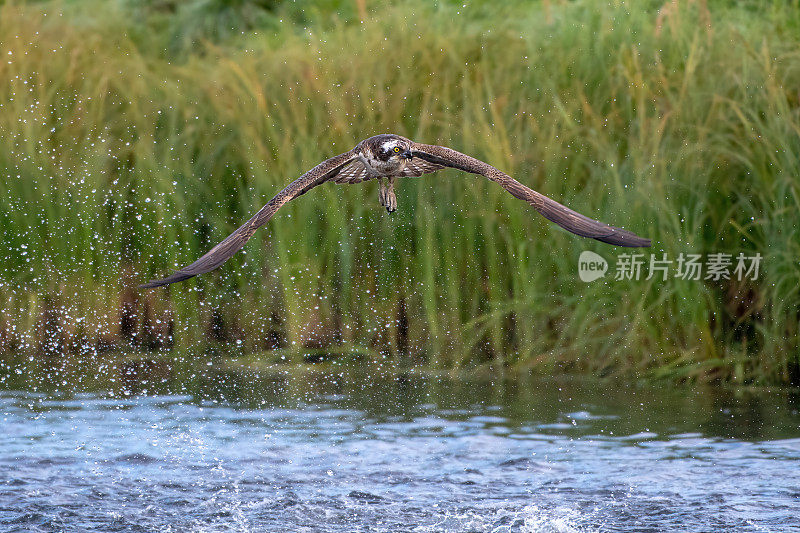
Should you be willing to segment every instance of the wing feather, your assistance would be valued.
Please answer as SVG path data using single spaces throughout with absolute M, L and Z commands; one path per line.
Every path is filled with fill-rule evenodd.
M 189 265 L 176 271 L 171 275 L 165 278 L 148 282 L 139 286 L 141 288 L 151 288 L 178 282 L 214 270 L 240 250 L 252 236 L 258 228 L 268 222 L 278 209 L 286 203 L 323 183 L 336 177 L 340 171 L 354 159 L 354 153 L 350 151 L 327 160 L 310 170 L 286 187 L 276 195 L 250 219 L 225 239 L 197 260 Z
M 341 169 L 341 170 L 333 180 L 336 184 L 357 184 L 367 179 L 367 169 L 360 159 L 355 159 Z
M 434 172 L 443 168 L 443 165 L 434 163 L 421 158 L 412 158 L 406 162 L 406 166 L 401 173 L 402 176 L 411 177 L 419 177 L 426 173 Z
M 447 147 L 414 143 L 412 149 L 413 159 L 420 158 L 431 164 L 454 168 L 482 176 L 499 184 L 515 197 L 529 203 L 544 217 L 565 229 L 580 236 L 591 238 L 610 244 L 626 247 L 648 247 L 651 243 L 650 239 L 643 238 L 628 230 L 611 226 L 585 216 L 520 183 L 496 168 L 482 161 Z

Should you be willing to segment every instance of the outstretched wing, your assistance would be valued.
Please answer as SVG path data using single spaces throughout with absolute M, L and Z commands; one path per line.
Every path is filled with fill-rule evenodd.
M 341 170 L 354 160 L 354 153 L 350 151 L 327 160 L 312 169 L 286 187 L 275 196 L 250 219 L 225 239 L 196 261 L 165 278 L 148 282 L 139 286 L 141 288 L 151 288 L 178 282 L 215 269 L 241 249 L 259 227 L 265 224 L 281 206 L 317 186 L 336 177 Z
M 526 201 L 546 218 L 567 230 L 580 236 L 591 238 L 613 245 L 628 247 L 648 247 L 651 243 L 650 239 L 643 238 L 627 230 L 611 226 L 582 215 L 520 183 L 491 165 L 467 155 L 443 146 L 429 145 L 414 143 L 411 149 L 414 159 L 419 158 L 431 164 L 454 168 L 482 176 L 499 184 L 516 198 Z

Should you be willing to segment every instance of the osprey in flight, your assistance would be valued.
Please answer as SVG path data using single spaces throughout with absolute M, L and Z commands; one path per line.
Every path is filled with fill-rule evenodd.
M 281 191 L 250 219 L 229 236 L 196 261 L 165 278 L 144 283 L 141 288 L 157 287 L 181 281 L 217 268 L 242 248 L 258 228 L 268 222 L 278 209 L 291 200 L 326 182 L 353 184 L 372 179 L 378 179 L 380 203 L 391 213 L 397 209 L 397 202 L 394 190 L 394 180 L 399 177 L 416 177 L 448 167 L 479 175 L 497 183 L 518 199 L 526 201 L 546 218 L 573 233 L 614 245 L 629 247 L 648 247 L 651 241 L 626 230 L 608 225 L 586 217 L 529 188 L 492 166 L 472 157 L 443 146 L 420 144 L 398 135 L 382 134 L 363 140 L 354 149 L 324 161 L 304 174 Z

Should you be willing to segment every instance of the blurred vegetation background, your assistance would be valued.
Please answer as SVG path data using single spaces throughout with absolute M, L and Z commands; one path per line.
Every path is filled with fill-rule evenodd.
M 199 353 L 214 346 L 239 354 L 295 353 L 311 349 L 352 350 L 428 367 L 519 366 L 543 372 L 587 372 L 670 379 L 725 380 L 743 383 L 798 383 L 800 288 L 800 7 L 797 1 L 775 2 L 680 0 L 591 2 L 550 0 L 541 2 L 324 0 L 320 2 L 268 0 L 0 1 L 0 260 L 0 351 L 7 354 L 102 356 L 107 350 L 180 350 Z M 583 283 L 577 277 L 579 252 L 592 249 L 613 263 L 624 250 L 567 234 L 488 181 L 451 170 L 399 183 L 399 211 L 390 217 L 378 204 L 375 184 L 324 186 L 285 207 L 236 257 L 216 272 L 163 290 L 138 291 L 136 284 L 191 262 L 243 222 L 286 184 L 325 158 L 348 150 L 364 137 L 391 131 L 422 142 L 444 144 L 476 156 L 582 213 L 653 238 L 652 254 L 760 253 L 763 258 L 758 280 L 612 279 Z

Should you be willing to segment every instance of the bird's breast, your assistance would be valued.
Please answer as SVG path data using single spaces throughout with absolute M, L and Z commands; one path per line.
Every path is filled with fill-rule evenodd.
M 373 154 L 367 153 L 359 154 L 359 158 L 364 165 L 367 171 L 368 178 L 395 176 L 400 169 L 398 163 L 394 161 L 383 161 L 377 158 Z

